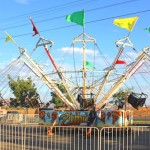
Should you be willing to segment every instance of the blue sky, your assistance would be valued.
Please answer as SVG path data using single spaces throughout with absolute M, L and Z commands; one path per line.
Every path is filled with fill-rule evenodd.
M 114 43 L 117 39 L 124 37 L 128 34 L 127 30 L 119 28 L 113 24 L 114 17 L 120 16 L 124 17 L 128 17 L 139 16 L 139 19 L 136 24 L 130 36 L 131 39 L 137 49 L 140 50 L 145 46 L 149 45 L 149 33 L 142 29 L 150 26 L 149 15 L 150 15 L 149 6 L 150 1 L 146 0 L 122 0 L 118 2 L 117 0 L 108 1 L 96 0 L 67 0 L 63 1 L 53 0 L 45 0 L 41 1 L 37 0 L 11 0 L 7 1 L 2 1 L 1 4 L 0 25 L 0 49 L 1 62 L 7 61 L 14 57 L 18 56 L 18 52 L 12 43 L 3 44 L 6 37 L 4 32 L 7 31 L 20 45 L 24 47 L 29 51 L 33 49 L 37 40 L 38 40 L 38 36 L 32 37 L 32 26 L 30 22 L 29 17 L 31 16 L 35 23 L 42 36 L 46 38 L 50 39 L 54 41 L 54 49 L 57 50 L 63 47 L 69 47 L 74 37 L 78 36 L 82 31 L 82 27 L 77 25 L 70 27 L 75 23 L 70 23 L 65 21 L 65 16 L 73 12 L 85 9 L 85 22 L 87 22 L 85 29 L 86 33 L 87 33 L 96 39 L 98 44 L 100 44 L 102 50 L 108 55 L 113 56 L 112 52 L 115 48 Z M 137 14 L 136 12 L 142 12 Z
M 82 27 L 70 22 L 66 22 L 65 16 L 74 12 L 79 11 L 85 9 L 85 32 L 95 38 L 100 48 L 105 54 L 108 58 L 113 59 L 117 53 L 115 45 L 115 41 L 128 35 L 128 31 L 113 25 L 114 18 L 119 18 L 139 16 L 139 18 L 133 30 L 130 35 L 130 38 L 133 43 L 135 48 L 139 51 L 144 47 L 149 45 L 150 34 L 143 29 L 150 26 L 150 18 L 149 20 L 150 12 L 150 1 L 148 0 L 108 0 L 103 1 L 101 0 L 67 0 L 63 1 L 53 0 L 8 0 L 6 1 L 1 1 L 0 26 L 0 66 L 3 67 L 15 58 L 19 56 L 19 52 L 15 45 L 12 42 L 4 43 L 6 36 L 4 32 L 8 32 L 19 45 L 27 49 L 28 52 L 31 52 L 39 38 L 39 36 L 33 36 L 32 25 L 29 18 L 31 16 L 37 27 L 41 35 L 41 36 L 54 41 L 53 49 L 51 52 L 53 56 L 58 58 L 62 56 L 60 51 L 67 49 L 71 44 L 73 39 L 82 33 Z

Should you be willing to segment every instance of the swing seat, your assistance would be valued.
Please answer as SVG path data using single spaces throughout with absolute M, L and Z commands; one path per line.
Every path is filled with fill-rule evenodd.
M 146 94 L 142 93 L 141 94 L 135 93 L 132 92 L 129 96 L 128 99 L 128 104 L 129 102 L 132 106 L 133 107 L 138 110 L 141 106 L 142 108 L 145 103 L 146 99 L 148 96 Z
M 118 107 L 118 109 L 123 109 L 125 102 L 119 102 Z
M 93 106 L 94 104 L 94 100 L 91 98 L 87 99 L 86 98 L 83 102 L 83 108 L 90 107 L 88 106 Z

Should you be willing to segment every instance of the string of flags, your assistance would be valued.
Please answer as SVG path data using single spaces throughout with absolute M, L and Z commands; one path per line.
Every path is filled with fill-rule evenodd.
M 124 28 L 131 32 L 134 26 L 138 19 L 138 16 L 134 16 L 136 17 L 127 18 L 123 18 L 115 19 L 114 20 L 113 24 L 121 28 Z M 66 21 L 71 22 L 73 22 L 79 25 L 84 27 L 85 25 L 85 13 L 83 9 L 82 11 L 78 11 L 73 13 L 66 16 Z M 36 35 L 39 34 L 39 32 L 36 26 L 31 17 L 30 16 L 30 20 L 32 24 L 34 33 L 31 35 L 34 36 Z M 15 43 L 14 39 L 6 32 L 5 32 L 7 36 L 6 40 L 4 41 L 6 42 L 11 41 Z M 87 67 L 88 67 L 92 69 L 95 69 L 94 65 L 90 62 L 88 61 L 87 60 L 85 64 L 86 66 Z M 114 63 L 117 64 L 126 64 L 126 62 L 121 60 L 118 60 Z M 145 28 L 146 31 L 147 29 L 150 33 L 150 28 Z
M 127 18 L 122 18 L 114 19 L 114 20 L 113 24 L 121 28 L 123 28 L 131 32 L 133 29 L 133 28 L 135 25 L 139 17 L 137 16 L 133 17 Z M 85 13 L 83 9 L 82 11 L 78 11 L 73 13 L 66 16 L 66 21 L 71 22 L 73 22 L 79 25 L 84 27 L 85 25 Z M 39 32 L 36 26 L 31 17 L 30 16 L 30 20 L 32 24 L 34 33 L 33 34 L 32 36 L 34 36 L 38 34 L 39 34 Z M 5 38 L 5 42 L 6 42 L 10 41 L 15 42 L 13 38 L 6 32 L 5 32 L 7 36 L 6 40 Z M 143 30 L 147 30 L 150 34 L 150 26 L 149 28 L 146 28 Z
M 119 28 L 124 28 L 130 31 L 132 31 L 133 28 L 138 19 L 138 16 L 135 17 L 127 18 L 125 18 L 115 19 L 113 23 L 115 25 L 121 27 Z M 66 21 L 71 22 L 73 22 L 84 27 L 85 25 L 85 13 L 83 9 L 82 11 L 78 11 L 73 13 L 66 16 Z M 32 36 L 34 36 L 38 34 L 39 34 L 39 32 L 36 26 L 31 17 L 30 16 L 30 20 L 32 24 L 34 33 Z M 6 38 L 5 42 L 10 41 L 10 40 L 13 41 L 12 37 L 7 33 L 5 34 L 7 34 L 7 38 Z M 147 29 L 150 33 L 150 28 L 145 28 L 146 31 Z

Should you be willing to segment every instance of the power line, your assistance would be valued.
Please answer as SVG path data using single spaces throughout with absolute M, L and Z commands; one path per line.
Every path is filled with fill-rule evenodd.
M 88 4 L 86 3 L 92 2 L 96 2 L 92 0 L 90 0 L 82 2 L 84 0 L 78 0 L 73 2 L 72 2 L 59 5 L 50 7 L 50 8 L 43 9 L 41 10 L 35 11 L 28 13 L 16 16 L 7 18 L 0 20 L 0 22 L 8 21 L 11 20 L 9 21 L 14 20 L 19 18 L 20 19 L 22 17 L 34 15 L 37 15 L 42 12 L 54 10 L 58 10 L 63 8 L 70 7 L 70 6 L 75 4 L 76 5 L 79 3 L 77 2 L 81 2 L 78 4 L 82 4 L 81 5 L 85 3 Z
M 95 11 L 99 9 L 103 9 L 116 6 L 126 4 L 137 1 L 139 0 L 128 0 L 128 1 L 117 3 L 109 5 L 107 5 L 105 6 L 92 9 L 86 10 L 86 13 L 93 11 Z M 67 16 L 65 15 L 61 16 L 55 17 L 52 18 L 39 21 L 35 22 L 38 23 L 45 22 L 54 20 L 62 18 L 65 18 Z M 23 24 L 9 27 L 1 28 L 0 29 L 0 30 L 4 30 L 16 28 L 24 26 L 30 25 L 30 23 L 25 23 L 27 24 Z M 13 19 L 14 21 L 14 18 Z
M 150 9 L 146 10 L 130 13 L 121 15 L 105 18 L 96 20 L 95 20 L 87 22 L 86 23 L 86 24 L 96 22 L 103 21 L 111 19 L 118 18 L 130 15 L 134 15 L 148 12 L 150 11 Z
M 145 10 L 131 13 L 119 15 L 118 16 L 114 16 L 106 18 L 95 20 L 87 22 L 84 24 L 96 23 L 94 22 L 99 22 L 112 19 L 126 16 L 131 15 L 139 14 L 143 13 L 150 12 L 150 8 L 149 10 Z M 59 27 L 46 30 L 44 30 L 40 31 L 40 33 L 49 31 L 62 29 L 71 27 L 78 26 L 75 24 L 73 25 L 71 25 Z M 33 33 L 24 33 L 26 34 L 15 35 L 11 37 L 18 37 L 23 36 L 30 35 Z M 4 38 L 0 38 L 1 39 L 6 39 Z
M 128 0 L 128 1 L 117 3 L 109 5 L 96 8 L 88 10 L 88 12 L 97 10 L 98 9 L 105 9 L 105 8 L 117 6 L 130 3 L 132 2 L 139 1 L 137 0 Z

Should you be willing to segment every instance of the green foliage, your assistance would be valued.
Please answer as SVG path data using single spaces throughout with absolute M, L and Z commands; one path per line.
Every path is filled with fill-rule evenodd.
M 64 104 L 61 99 L 53 92 L 51 92 L 52 100 L 50 101 L 56 105 L 56 108 L 63 107 L 65 106 L 65 102 Z M 62 93 L 66 93 L 67 92 L 65 88 L 62 84 L 57 84 L 58 87 Z M 71 100 L 69 96 L 66 96 L 66 98 L 70 101 Z
M 9 74 L 8 76 L 9 82 L 9 86 L 15 97 L 15 98 L 14 102 L 16 103 L 20 103 L 21 106 L 24 106 L 25 102 L 25 94 L 23 93 L 29 93 L 27 94 L 29 98 L 29 99 L 35 96 L 33 95 L 36 95 L 37 91 L 37 90 L 34 83 L 32 81 L 31 77 L 27 78 L 27 80 L 22 79 L 21 80 L 19 76 L 17 79 L 17 81 L 16 81 L 13 79 L 12 78 Z
M 119 91 L 115 93 L 112 97 L 112 99 L 109 103 L 117 106 L 119 102 L 125 102 L 129 94 L 132 92 L 131 89 L 120 89 Z

